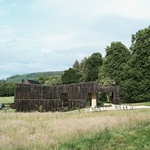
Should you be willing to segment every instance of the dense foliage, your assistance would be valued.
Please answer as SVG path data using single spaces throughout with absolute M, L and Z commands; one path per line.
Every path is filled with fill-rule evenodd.
M 14 94 L 14 83 L 12 82 L 7 83 L 5 80 L 1 80 L 3 81 L 0 81 L 0 96 L 13 96 Z
M 64 75 L 63 73 L 61 80 L 62 79 L 63 84 L 76 83 L 78 83 L 80 80 L 81 75 L 80 74 L 78 71 L 72 68 L 68 68 L 70 69 L 64 71 Z
M 127 101 L 137 102 L 146 101 L 150 101 L 150 25 L 149 27 L 142 30 L 139 30 L 136 34 L 132 35 L 132 42 L 130 50 L 131 50 L 131 58 L 128 62 L 128 65 L 126 69 L 126 72 L 128 76 L 127 80 L 124 83 L 124 87 L 123 91 L 125 92 Z
M 102 61 L 102 56 L 101 54 L 97 52 L 98 53 L 93 53 L 86 61 L 84 70 L 83 79 L 85 82 L 94 81 L 96 81 L 98 78 L 99 68 L 102 64 L 103 60 Z
M 55 75 L 53 76 L 40 76 L 38 79 L 38 81 L 42 84 L 46 85 L 53 86 L 57 85 L 62 84 L 61 79 L 61 75 Z
M 107 46 L 106 51 L 106 55 L 104 59 L 103 66 L 100 68 L 99 79 L 101 85 L 111 85 L 113 84 L 120 85 L 121 89 L 121 100 L 124 102 L 135 102 L 150 101 L 150 27 L 147 28 L 139 31 L 136 34 L 132 35 L 132 43 L 129 51 L 121 42 L 112 42 L 110 46 Z
M 135 102 L 150 101 L 150 27 L 149 27 L 142 30 L 139 30 L 136 34 L 132 35 L 132 43 L 130 49 L 128 49 L 125 45 L 120 42 L 112 42 L 109 47 L 108 45 L 106 48 L 106 54 L 104 58 L 103 59 L 100 53 L 95 53 L 86 59 L 82 60 L 81 63 L 76 60 L 72 68 L 65 72 L 65 76 L 67 76 L 66 81 L 71 81 L 73 79 L 78 82 L 81 81 L 85 82 L 94 81 L 98 80 L 100 85 L 102 86 L 115 85 L 119 85 L 121 89 L 121 101 L 124 102 Z M 76 76 L 79 72 L 81 76 Z M 107 96 L 110 94 L 108 93 L 105 95 Z
M 86 57 L 80 62 L 79 63 L 76 59 L 75 63 L 74 63 L 72 68 L 70 68 L 64 72 L 64 75 L 62 75 L 62 82 L 65 83 L 72 83 L 85 82 L 96 81 L 98 78 L 99 68 L 102 64 L 103 60 L 102 61 L 102 56 L 98 51 L 97 53 L 93 53 L 92 55 L 87 58 Z
M 125 45 L 124 45 L 120 42 L 112 42 L 110 46 L 107 46 L 106 51 L 106 55 L 103 62 L 103 66 L 100 69 L 99 80 L 107 79 L 105 80 L 108 81 L 108 79 L 113 83 L 115 82 L 115 84 L 120 85 L 121 83 L 121 81 L 125 80 L 125 73 L 124 68 L 126 65 L 130 57 L 130 53 L 128 49 L 127 49 Z M 112 79 L 114 82 L 111 81 Z

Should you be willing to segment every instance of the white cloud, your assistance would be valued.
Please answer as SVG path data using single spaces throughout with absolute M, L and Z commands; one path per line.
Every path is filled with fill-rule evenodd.
M 56 14 L 58 10 L 60 13 L 60 15 L 65 15 L 75 17 L 73 16 L 80 17 L 81 17 L 85 19 L 90 19 L 92 20 L 100 17 L 109 15 L 114 16 L 118 16 L 125 17 L 133 19 L 139 19 L 141 20 L 146 19 L 150 19 L 150 11 L 149 7 L 150 3 L 149 0 L 104 0 L 106 1 L 100 0 L 70 0 L 55 0 L 57 1 L 49 0 L 45 0 L 44 2 L 41 0 L 34 0 L 30 7 L 35 11 L 50 11 L 55 8 Z
M 22 38 L 18 37 L 16 39 L 12 38 L 12 36 L 11 35 L 6 38 L 7 43 L 8 45 L 8 41 L 11 44 L 17 44 L 15 49 L 26 49 L 30 51 L 32 49 L 37 49 L 38 51 L 51 52 L 55 50 L 56 49 L 67 49 L 76 47 L 87 46 L 98 46 L 98 43 L 95 38 L 96 35 L 93 32 L 84 30 L 77 30 L 75 31 L 68 31 L 70 32 L 52 34 L 48 33 L 43 35 L 42 33 L 33 32 L 32 34 L 28 34 L 28 36 L 20 37 Z
M 39 41 L 38 42 L 40 47 L 40 45 L 41 43 L 41 46 L 45 46 L 46 49 L 50 48 L 51 49 L 63 49 L 61 48 L 65 49 L 66 47 L 66 49 L 75 47 L 88 46 L 94 46 L 92 45 L 96 46 L 97 45 L 96 41 L 91 39 L 93 33 L 86 31 L 81 30 L 77 31 L 73 31 L 60 34 L 47 35 L 43 37 L 42 38 L 42 34 L 38 39 L 37 38 L 35 42 Z
M 150 8 L 149 10 L 150 1 L 148 0 L 116 0 L 115 2 L 111 2 L 113 3 L 108 7 L 108 11 L 111 15 L 111 13 L 117 16 L 118 16 L 134 19 L 141 20 L 150 19 Z

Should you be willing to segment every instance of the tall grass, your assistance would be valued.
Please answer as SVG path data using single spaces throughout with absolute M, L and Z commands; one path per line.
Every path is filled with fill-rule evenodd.
M 135 125 L 131 126 L 127 126 L 126 128 L 120 127 L 119 129 L 115 129 L 111 130 L 106 128 L 104 131 L 98 131 L 92 134 L 90 134 L 81 138 L 74 139 L 70 141 L 63 143 L 59 146 L 59 149 L 64 150 L 68 149 L 77 150 L 120 150 L 149 150 L 150 146 L 150 138 L 149 140 L 150 132 L 150 122 L 140 122 Z
M 70 145 L 66 145 L 69 143 L 72 145 L 77 145 L 80 147 L 74 147 L 74 149 L 87 149 L 89 142 L 89 146 L 93 145 L 93 150 L 100 146 L 96 144 L 94 146 L 94 142 L 97 138 L 97 143 L 103 141 L 104 144 L 111 139 L 115 139 L 113 135 L 118 136 L 118 139 L 123 137 L 124 131 L 129 130 L 131 135 L 134 130 L 134 126 L 138 126 L 143 123 L 148 124 L 150 119 L 150 110 L 146 109 L 147 110 L 140 110 L 113 111 L 99 112 L 90 113 L 84 112 L 80 112 L 74 111 L 76 112 L 58 113 L 59 112 L 53 113 L 0 113 L 1 118 L 0 123 L 0 150 L 24 150 L 28 149 L 31 150 L 35 150 L 66 149 L 71 149 Z M 131 132 L 129 127 L 133 127 Z M 114 145 L 117 141 L 114 140 Z M 112 146 L 111 144 L 106 149 Z M 133 135 L 137 134 L 136 131 Z M 117 132 L 122 134 L 117 134 Z M 128 135 L 128 133 L 125 134 Z

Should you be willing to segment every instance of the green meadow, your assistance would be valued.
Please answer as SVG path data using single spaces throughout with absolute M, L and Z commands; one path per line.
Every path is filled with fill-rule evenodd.
M 0 97 L 0 103 L 14 103 L 14 97 L 12 96 L 10 97 Z
M 41 113 L 37 112 L 33 113 L 17 113 L 13 112 L 9 113 L 2 111 L 0 113 L 1 120 L 0 123 L 0 150 L 64 150 L 139 150 L 149 150 L 150 144 L 150 109 L 138 109 L 134 110 L 109 111 L 97 112 L 72 111 L 68 112 L 59 112 L 51 113 L 53 112 Z

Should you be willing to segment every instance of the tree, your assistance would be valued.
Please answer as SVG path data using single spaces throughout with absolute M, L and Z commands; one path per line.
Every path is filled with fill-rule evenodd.
M 49 76 L 48 80 L 46 80 L 44 84 L 47 85 L 53 86 L 62 84 L 61 77 L 62 76 Z
M 45 83 L 49 78 L 51 76 L 39 76 L 38 80 L 41 84 L 45 84 Z
M 99 70 L 99 72 L 98 81 L 100 86 L 114 86 L 116 84 L 114 80 L 112 79 L 110 79 L 110 77 L 105 75 L 104 69 L 104 65 L 102 65 Z M 110 102 L 110 98 L 112 95 L 112 93 L 110 92 L 106 93 L 99 93 L 99 96 L 98 94 L 100 101 L 102 100 L 103 102 L 106 98 L 107 102 Z
M 111 45 L 106 47 L 106 55 L 104 59 L 103 67 L 100 69 L 99 76 L 99 81 L 107 79 L 108 81 L 108 78 L 111 82 L 115 83 L 114 82 L 119 85 L 121 82 L 121 81 L 125 80 L 125 75 L 124 68 L 127 63 L 129 58 L 130 58 L 130 51 L 126 48 L 125 44 L 124 46 L 121 42 L 112 42 Z
M 6 96 L 13 96 L 14 95 L 15 83 L 13 82 L 9 82 L 11 83 L 7 83 L 7 87 L 6 90 L 7 88 Z
M 14 82 L 10 82 L 8 83 L 4 80 L 3 79 L 0 83 L 0 96 L 13 96 L 14 94 L 14 90 L 15 86 Z
M 87 82 L 92 81 L 96 81 L 98 78 L 99 68 L 102 64 L 102 55 L 98 52 L 96 53 L 94 53 L 89 57 L 88 58 L 86 61 L 85 66 L 83 73 L 84 82 L 85 81 Z
M 109 77 L 109 74 L 108 76 L 106 71 L 105 73 L 105 68 L 104 67 L 106 66 L 102 65 L 99 70 L 98 81 L 100 86 L 108 86 L 115 85 L 116 84 L 114 80 Z
M 64 73 L 61 78 L 61 79 L 63 83 L 64 84 L 77 83 L 80 81 L 81 75 L 75 70 L 71 68 L 69 68 L 69 69 L 64 71 Z
M 72 68 L 77 71 L 80 71 L 80 65 L 77 59 L 75 62 L 76 63 L 74 63 Z
M 100 67 L 98 80 L 101 87 L 102 86 L 107 86 L 116 85 L 120 85 L 121 89 L 121 97 L 124 97 L 124 93 L 125 94 L 123 89 L 124 85 L 124 81 L 126 80 L 128 76 L 126 74 L 126 70 L 125 68 L 127 67 L 128 61 L 130 57 L 130 51 L 126 48 L 125 44 L 124 46 L 121 42 L 112 42 L 111 45 L 106 47 L 106 55 L 103 61 L 103 65 Z M 106 93 L 107 98 L 109 95 L 109 93 Z
M 129 64 L 128 71 L 128 79 L 126 82 L 126 95 L 128 95 L 128 99 L 133 102 L 150 101 L 150 25 L 149 27 L 138 31 L 136 34 L 132 35 L 132 43 L 130 48 L 131 52 L 131 58 L 129 62 L 127 63 Z
M 85 65 L 87 60 L 86 56 L 83 60 L 81 60 L 80 67 L 80 71 L 83 75 L 84 68 L 85 70 Z

